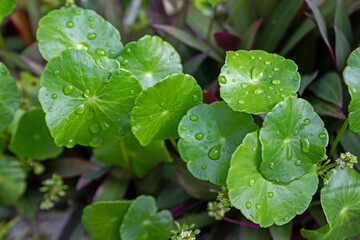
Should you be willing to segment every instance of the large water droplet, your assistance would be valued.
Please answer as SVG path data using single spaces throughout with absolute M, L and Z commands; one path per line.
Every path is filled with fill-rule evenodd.
M 71 94 L 74 90 L 74 87 L 71 85 L 65 85 L 63 89 L 64 94 L 67 95 Z
M 280 80 L 276 79 L 272 81 L 272 84 L 277 85 L 278 85 L 282 82 Z
M 249 209 L 250 209 L 252 205 L 249 201 L 247 202 L 246 203 L 246 208 Z
M 106 54 L 105 50 L 101 48 L 97 48 L 95 51 L 96 54 L 100 56 L 102 56 L 106 55 Z
M 180 127 L 182 131 L 186 131 L 186 127 L 187 126 L 183 125 Z
M 302 150 L 304 153 L 308 153 L 310 150 L 310 143 L 308 139 L 306 138 L 301 138 L 300 140 L 301 142 Z
M 299 131 L 298 130 L 294 130 L 293 133 L 296 137 L 297 136 L 299 135 Z
M 254 206 L 256 206 L 256 209 L 260 210 L 261 209 L 261 205 L 262 204 L 258 203 Z
M 94 29 L 95 28 L 95 24 L 90 24 L 90 26 L 89 24 L 90 28 Z
M 97 33 L 89 33 L 87 36 L 88 39 L 91 40 L 95 39 L 97 35 L 95 34 Z
M 74 27 L 74 23 L 72 21 L 68 21 L 66 24 L 67 29 L 68 28 L 70 28 Z
M 254 82 L 261 80 L 263 78 L 264 74 L 264 68 L 260 67 L 254 67 L 253 69 L 252 67 L 251 73 L 251 77 L 252 81 L 256 81 Z
M 104 132 L 105 131 L 109 130 L 109 126 L 110 127 L 108 123 L 104 122 L 102 122 L 101 124 L 101 128 Z
M 203 133 L 197 133 L 195 136 L 196 139 L 199 140 L 203 139 L 204 135 Z
M 321 133 L 320 135 L 319 133 L 319 138 L 323 140 L 326 138 L 326 134 L 325 133 Z
M 254 185 L 255 183 L 256 182 L 252 179 L 250 179 L 249 184 L 250 187 Z
M 239 100 L 238 102 L 241 106 L 242 105 L 245 103 L 243 100 Z
M 55 93 L 54 92 L 51 96 L 52 99 L 56 99 L 57 98 L 57 94 Z
M 75 109 L 75 113 L 78 114 L 83 114 L 85 110 L 85 105 L 83 104 L 78 105 Z
M 83 95 L 87 98 L 89 98 L 90 94 L 90 92 L 87 88 L 83 93 Z
M 296 166 L 300 166 L 301 164 L 301 160 L 296 160 L 295 163 Z
M 258 95 L 264 92 L 263 89 L 259 88 L 257 89 L 255 89 L 254 92 L 255 95 Z
M 199 118 L 195 115 L 191 115 L 190 118 L 191 121 L 197 121 L 198 119 Z
M 292 149 L 290 145 L 287 145 L 286 154 L 286 156 L 287 160 L 291 160 L 292 158 Z
M 304 125 L 308 125 L 310 122 L 310 120 L 309 119 L 305 119 L 303 123 Z
M 224 84 L 226 84 L 227 80 L 226 80 L 225 76 L 221 76 L 218 78 L 219 82 L 219 83 Z
M 218 160 L 220 158 L 221 148 L 221 144 L 219 144 L 215 146 L 210 149 L 208 153 L 208 157 L 213 160 Z
M 268 192 L 268 196 L 269 198 L 273 198 L 274 194 L 273 192 Z

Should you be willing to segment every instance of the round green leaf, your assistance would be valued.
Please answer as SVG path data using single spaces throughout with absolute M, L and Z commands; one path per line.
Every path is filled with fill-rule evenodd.
M 182 117 L 186 114 L 187 110 L 202 102 L 202 92 L 201 88 L 193 77 L 189 75 L 181 73 L 171 75 L 159 82 L 143 91 L 136 100 L 134 108 L 132 112 L 131 119 L 132 131 L 142 146 L 146 146 L 153 140 L 173 139 L 178 138 L 177 127 Z
M 179 124 L 178 132 L 181 138 L 178 143 L 179 152 L 183 160 L 187 163 L 187 167 L 192 174 L 197 178 L 203 180 L 208 180 L 213 183 L 219 185 L 225 185 L 228 171 L 232 154 L 240 144 L 247 133 L 255 131 L 258 127 L 253 121 L 252 116 L 246 113 L 235 112 L 231 110 L 225 102 L 215 102 L 209 105 L 203 104 L 194 107 L 188 111 Z
M 328 134 L 320 117 L 314 111 L 312 106 L 306 100 L 293 97 L 288 97 L 282 102 L 276 105 L 266 116 L 260 131 L 260 139 L 262 146 L 262 161 L 260 170 L 266 179 L 281 182 L 289 182 L 304 175 L 320 161 L 325 158 L 326 147 L 328 143 Z
M 347 61 L 347 66 L 344 71 L 343 75 L 345 82 L 348 86 L 351 97 L 351 101 L 348 108 L 349 110 L 349 123 L 350 129 L 360 135 L 360 80 L 359 82 L 360 76 L 360 48 L 358 48 L 352 52 L 349 57 Z
M 16 4 L 17 0 L 2 0 L 0 6 L 0 24 L 2 20 L 2 19 L 7 16 L 10 15 L 14 8 Z
M 41 109 L 36 109 L 26 113 L 22 115 L 11 137 L 9 149 L 18 156 L 40 160 L 44 160 L 48 158 L 54 158 L 60 154 L 63 149 L 55 145 L 53 138 L 52 138 L 45 122 L 45 115 Z
M 324 186 L 321 192 L 321 203 L 328 222 L 328 224 L 316 230 L 306 230 L 302 229 L 301 233 L 306 238 L 315 240 L 328 239 L 341 240 L 357 236 L 360 232 L 360 187 L 360 173 L 353 169 L 342 169 L 338 166 L 336 169 L 337 173 L 330 172 L 329 176 L 331 180 L 329 184 Z
M 26 174 L 20 163 L 17 159 L 11 157 L 5 156 L 0 156 L 0 202 L 8 205 L 16 203 L 16 202 L 26 190 Z
M 122 240 L 131 240 L 135 239 L 148 240 L 165 240 L 169 239 L 171 230 L 173 226 L 173 221 L 171 213 L 167 210 L 164 210 L 158 213 L 155 201 L 153 197 L 147 196 L 141 196 L 134 200 L 125 216 L 123 223 L 120 228 L 120 233 Z
M 0 62 L 0 118 L 0 134 L 4 129 L 9 123 L 10 123 L 14 116 L 14 114 L 19 105 L 20 99 L 20 97 L 18 89 L 14 79 L 13 78 L 4 64 Z
M 65 50 L 59 56 L 52 59 L 47 65 L 41 77 L 41 83 L 42 87 L 39 92 L 39 99 L 46 114 L 46 121 L 51 134 L 54 138 L 57 145 L 62 146 L 72 147 L 76 144 L 87 146 L 98 146 L 102 143 L 110 143 L 120 138 L 130 130 L 130 114 L 136 98 L 141 91 L 141 86 L 137 79 L 129 72 L 123 69 L 115 71 L 110 78 L 107 78 L 107 72 L 100 68 L 88 54 L 82 51 L 74 50 Z
M 258 131 L 247 135 L 242 143 L 235 152 L 232 158 L 227 180 L 227 184 L 229 191 L 229 197 L 233 206 L 240 210 L 245 217 L 263 227 L 268 227 L 273 224 L 284 225 L 297 215 L 303 213 L 308 207 L 313 195 L 316 191 L 318 183 L 318 179 L 315 166 L 306 174 L 302 177 L 288 184 L 279 184 L 266 180 L 262 175 L 258 168 L 261 162 L 261 145 L 258 138 Z
M 155 141 L 151 142 L 148 146 L 142 147 L 132 133 L 128 135 L 113 144 L 109 145 L 102 146 L 98 148 L 94 149 L 94 154 L 99 161 L 109 164 L 121 166 L 121 167 L 125 168 L 138 177 L 143 177 L 147 172 L 158 164 L 162 161 L 169 161 L 170 157 L 168 153 L 164 141 Z
M 164 41 L 159 37 L 147 35 L 137 41 L 128 43 L 122 50 L 118 59 L 120 61 L 122 68 L 129 70 L 132 74 L 138 78 L 142 85 L 143 89 L 153 85 L 169 75 L 175 73 L 181 73 L 182 71 L 181 59 L 177 52 L 168 42 Z
M 120 240 L 119 229 L 123 221 L 125 215 L 128 210 L 130 205 L 132 201 L 117 201 L 115 202 L 97 202 L 86 207 L 83 211 L 82 218 L 82 222 L 87 231 L 97 240 L 111 239 L 112 240 Z
M 225 64 L 222 68 L 219 78 L 221 96 L 229 105 L 234 111 L 243 111 L 256 114 L 266 112 L 270 110 L 279 102 L 288 96 L 294 95 L 300 87 L 300 75 L 297 71 L 297 66 L 292 60 L 286 59 L 276 54 L 270 54 L 264 51 L 258 50 L 247 51 L 243 50 L 237 51 L 228 51 L 227 54 Z
M 83 50 L 90 54 L 95 59 L 104 56 L 111 58 L 116 58 L 119 54 L 122 48 L 121 38 L 119 32 L 108 22 L 92 10 L 87 10 L 77 7 L 73 7 L 65 9 L 53 10 L 39 21 L 39 27 L 37 31 L 37 39 L 39 43 L 39 49 L 43 57 L 47 60 L 49 60 L 59 55 L 64 49 L 76 49 Z

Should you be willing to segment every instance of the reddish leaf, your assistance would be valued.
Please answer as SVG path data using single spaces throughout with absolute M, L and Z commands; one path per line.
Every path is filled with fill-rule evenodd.
M 87 161 L 83 159 L 79 158 L 61 158 L 57 159 L 51 160 L 46 161 L 46 165 L 47 173 L 52 174 L 50 173 L 55 173 L 55 172 L 64 178 L 70 178 L 81 175 L 88 172 L 95 171 L 100 171 L 99 167 L 98 167 Z
M 234 51 L 238 49 L 241 42 L 241 38 L 238 37 L 238 36 L 231 34 L 227 32 L 216 32 L 218 33 L 214 33 L 214 37 L 218 46 L 224 50 L 227 51 L 231 50 Z
M 204 90 L 203 91 L 203 103 L 208 104 L 212 103 L 213 102 L 218 101 L 218 98 L 212 93 L 208 91 Z

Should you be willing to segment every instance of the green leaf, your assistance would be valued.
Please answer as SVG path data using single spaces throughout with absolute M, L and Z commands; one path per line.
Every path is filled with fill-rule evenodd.
M 153 85 L 169 75 L 182 72 L 182 68 L 180 56 L 177 52 L 168 42 L 164 41 L 159 37 L 147 35 L 137 41 L 128 43 L 122 50 L 118 59 L 120 61 L 122 68 L 123 68 L 131 72 L 134 76 L 138 78 L 143 88 L 144 89 Z
M 55 145 L 53 138 L 52 138 L 45 122 L 45 116 L 44 112 L 40 109 L 36 109 L 25 113 L 21 117 L 11 137 L 9 148 L 12 152 L 18 156 L 35 159 L 36 160 L 44 160 L 50 158 L 55 158 L 61 153 L 63 149 Z
M 0 23 L 2 22 L 3 18 L 4 18 L 9 15 L 10 15 L 14 8 L 16 4 L 17 0 L 2 0 L 0 6 Z
M 312 167 L 307 174 L 296 180 L 286 184 L 279 184 L 266 180 L 258 168 L 261 162 L 261 146 L 258 137 L 258 131 L 247 135 L 243 142 L 235 152 L 232 158 L 227 181 L 227 185 L 229 190 L 229 197 L 235 208 L 239 209 L 246 218 L 258 224 L 262 227 L 268 227 L 274 224 L 283 225 L 287 223 L 298 214 L 303 213 L 308 207 L 313 195 L 316 191 L 318 183 L 318 179 L 315 166 Z
M 322 76 L 309 86 L 309 90 L 315 95 L 322 99 L 341 107 L 342 105 L 342 90 L 341 81 L 338 74 L 334 71 L 329 71 Z
M 351 27 L 351 23 L 348 15 L 344 0 L 336 0 L 335 22 L 334 26 L 335 25 L 340 31 L 344 33 L 345 37 L 346 40 L 351 44 L 353 41 L 353 35 Z
M 52 59 L 47 65 L 41 77 L 41 83 L 42 87 L 39 92 L 39 99 L 46 114 L 46 122 L 55 141 L 58 146 L 63 146 L 72 147 L 76 144 L 87 146 L 98 146 L 104 143 L 111 143 L 125 134 L 130 131 L 130 113 L 134 105 L 135 99 L 141 91 L 141 86 L 138 80 L 129 72 L 122 69 L 117 71 L 112 74 L 111 79 L 107 78 L 107 73 L 95 63 L 93 59 L 86 52 L 75 50 L 65 50 L 59 56 Z
M 107 77 L 109 78 L 115 71 L 120 69 L 120 64 L 117 60 L 108 58 L 109 57 L 104 56 L 97 59 L 96 62 L 100 67 L 101 68 L 106 72 L 107 72 Z
M 111 175 L 106 178 L 99 186 L 96 190 L 95 195 L 94 193 L 93 200 L 94 202 L 105 201 L 113 201 L 121 199 L 125 195 L 129 185 L 129 175 L 122 169 L 114 169 L 111 173 Z
M 177 73 L 169 76 L 163 80 L 148 88 L 143 91 L 136 100 L 134 108 L 131 115 L 131 119 L 132 131 L 142 146 L 146 146 L 153 140 L 175 139 L 178 138 L 177 127 L 182 117 L 186 114 L 187 110 L 202 102 L 202 92 L 201 88 L 193 77 L 187 74 Z
M 259 40 L 259 45 L 261 45 L 261 48 L 268 51 L 272 51 L 276 48 L 286 31 L 289 27 L 293 19 L 296 15 L 303 1 L 301 0 L 293 0 L 291 1 L 282 1 L 278 3 L 275 9 L 272 13 L 269 19 L 265 22 L 263 34 Z
M 308 97 L 307 99 L 309 102 L 313 107 L 316 113 L 320 115 L 321 116 L 329 116 L 334 118 L 346 120 L 346 117 L 339 107 L 331 103 L 327 102 L 315 97 Z
M 148 146 L 142 147 L 134 136 L 133 134 L 129 134 L 114 144 L 103 146 L 94 150 L 94 154 L 99 161 L 106 163 L 120 166 L 125 168 L 138 177 L 142 177 L 150 170 L 162 161 L 169 161 L 170 157 L 168 153 L 164 141 L 155 141 L 151 142 Z
M 108 22 L 92 10 L 88 10 L 76 7 L 73 7 L 65 9 L 53 10 L 39 21 L 39 27 L 37 31 L 37 39 L 39 43 L 39 49 L 43 57 L 47 60 L 49 60 L 59 55 L 64 49 L 74 49 L 83 50 L 90 54 L 95 59 L 104 56 L 111 58 L 116 58 L 119 54 L 122 47 L 121 38 L 119 32 Z
M 0 156 L 0 202 L 9 205 L 15 204 L 18 199 L 22 196 L 26 189 L 26 173 L 22 167 L 20 162 L 16 159 L 12 157 L 6 156 Z
M 297 66 L 292 60 L 286 59 L 276 54 L 272 54 L 259 50 L 248 51 L 240 50 L 238 51 L 228 51 L 225 64 L 222 68 L 219 78 L 221 96 L 229 105 L 234 111 L 243 111 L 256 114 L 266 112 L 286 97 L 296 93 L 300 85 L 300 76 L 297 70 Z
M 348 108 L 349 112 L 349 123 L 350 129 L 360 135 L 360 80 L 359 82 L 360 74 L 360 48 L 356 48 L 350 55 L 347 61 L 347 66 L 343 73 L 344 80 L 349 89 L 350 94 L 351 96 L 351 100 Z
M 260 169 L 265 179 L 280 182 L 289 182 L 302 176 L 311 170 L 317 163 L 325 158 L 326 147 L 328 143 L 328 134 L 320 117 L 314 112 L 313 108 L 306 100 L 293 97 L 289 97 L 274 107 L 271 112 L 267 114 L 264 120 L 263 125 L 260 131 L 260 139 L 262 146 L 262 161 Z
M 188 111 L 186 115 L 182 119 L 179 125 L 178 131 L 180 138 L 178 144 L 179 152 L 183 160 L 187 163 L 187 167 L 192 174 L 197 178 L 203 180 L 208 180 L 213 183 L 219 185 L 225 185 L 228 171 L 232 154 L 240 144 L 247 133 L 255 131 L 258 127 L 253 121 L 252 116 L 249 114 L 232 111 L 225 102 L 215 102 L 209 105 L 203 104 L 196 106 Z
M 121 240 L 119 232 L 119 229 L 123 221 L 125 215 L 129 208 L 132 201 L 115 201 L 113 202 L 100 202 L 94 203 L 84 208 L 82 216 L 82 222 L 87 231 L 97 240 L 109 239 L 114 240 Z
M 301 234 L 308 239 L 313 240 L 329 239 L 340 240 L 346 239 L 357 236 L 360 232 L 360 228 L 359 224 L 360 218 L 360 175 L 355 169 L 348 169 L 342 170 L 339 166 L 336 169 L 336 175 L 330 171 L 329 176 L 331 179 L 329 184 L 324 186 L 324 187 L 321 191 L 321 203 L 328 222 L 328 224 L 316 230 L 308 230 L 302 229 Z
M 351 51 L 351 49 L 349 43 L 344 34 L 344 33 L 335 26 L 334 25 L 335 35 L 335 52 L 337 68 L 340 73 L 344 68 L 346 63 L 346 60 L 349 55 Z
M 318 75 L 318 71 L 313 72 L 315 73 L 303 75 L 301 78 L 301 81 L 299 91 L 298 91 L 300 96 L 302 96 L 305 90 L 307 89 L 308 85 L 309 85 L 316 79 Z
M 243 49 L 249 50 L 252 49 L 253 45 L 259 29 L 263 21 L 262 19 L 258 19 L 249 27 L 245 33 L 243 38 L 240 44 L 240 48 Z
M 171 213 L 167 210 L 163 210 L 157 213 L 157 209 L 155 201 L 153 197 L 147 196 L 139 196 L 131 205 L 125 217 L 120 229 L 120 234 L 122 239 L 125 240 L 139 239 L 146 240 L 165 240 L 169 239 L 171 230 L 173 226 L 173 221 Z
M 1 111 L 0 118 L 0 133 L 3 131 L 6 126 L 10 123 L 14 116 L 14 114 L 19 105 L 20 99 L 20 97 L 18 89 L 14 79 L 13 78 L 4 64 L 0 62 L 0 113 Z

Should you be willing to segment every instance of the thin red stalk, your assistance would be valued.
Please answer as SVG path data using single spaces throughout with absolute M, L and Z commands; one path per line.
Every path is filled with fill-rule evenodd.
M 234 223 L 239 225 L 251 227 L 256 228 L 262 228 L 259 225 L 251 222 L 244 222 L 235 220 L 225 217 L 222 218 L 222 219 L 228 222 Z

